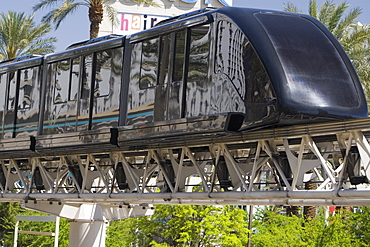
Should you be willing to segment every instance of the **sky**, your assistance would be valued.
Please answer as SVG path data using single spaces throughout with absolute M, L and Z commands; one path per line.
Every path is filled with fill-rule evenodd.
M 49 37 L 55 37 L 58 41 L 55 43 L 56 51 L 62 51 L 71 44 L 88 39 L 89 37 L 89 31 L 88 10 L 86 7 L 82 7 L 71 15 L 63 22 L 61 24 L 59 28 L 55 31 L 50 32 Z M 254 8 L 276 10 L 282 10 L 287 2 L 291 2 L 306 14 L 308 7 L 309 0 L 233 0 L 233 6 Z M 0 0 L 0 12 L 6 12 L 10 11 L 21 12 L 28 14 L 32 14 L 32 7 L 40 1 L 38 0 Z M 350 6 L 350 8 L 360 7 L 363 12 L 357 20 L 364 24 L 370 24 L 370 0 L 347 0 L 347 2 Z M 41 20 L 42 16 L 46 14 L 48 11 L 47 9 L 36 12 L 35 19 L 37 25 Z M 340 3 L 345 0 L 331 0 L 335 3 Z M 319 7 L 325 0 L 317 0 Z

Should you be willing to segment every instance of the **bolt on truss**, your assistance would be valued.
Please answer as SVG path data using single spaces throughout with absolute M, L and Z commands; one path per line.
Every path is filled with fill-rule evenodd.
M 38 201 L 82 203 L 86 202 L 120 206 L 158 204 L 212 204 L 297 205 L 370 205 L 369 179 L 370 175 L 370 146 L 367 138 L 370 119 L 344 122 L 297 126 L 237 133 L 233 138 L 208 141 L 202 144 L 177 145 L 172 147 L 152 147 L 135 150 L 115 149 L 111 152 L 98 152 L 68 155 L 23 157 L 0 160 L 0 200 L 7 201 L 31 200 Z M 315 185 L 309 190 L 305 189 L 306 182 Z

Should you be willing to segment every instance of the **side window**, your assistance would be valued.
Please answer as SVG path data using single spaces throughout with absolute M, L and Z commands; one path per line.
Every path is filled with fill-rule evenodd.
M 185 44 L 186 30 L 183 30 L 176 33 L 175 48 L 174 68 L 173 73 L 173 82 L 182 81 L 183 77 L 183 71 L 185 59 Z
M 158 84 L 162 85 L 168 83 L 169 79 L 168 77 L 169 75 L 169 69 L 170 57 L 171 51 L 170 53 L 171 43 L 171 35 L 165 35 L 161 37 L 160 42 L 161 40 L 160 55 L 159 69 L 158 78 Z
M 20 80 L 19 93 L 19 97 L 18 108 L 21 109 L 27 109 L 31 108 L 32 100 L 32 93 L 34 88 L 35 82 L 37 79 L 38 75 L 39 67 L 35 67 L 33 68 L 25 69 L 20 71 Z
M 92 74 L 92 70 L 93 54 L 91 54 L 84 57 L 83 68 L 83 75 L 81 89 L 81 99 L 87 99 L 89 98 L 90 90 L 90 86 Z
M 140 85 L 139 83 L 140 89 L 142 89 L 151 88 L 156 86 L 157 80 L 158 57 L 159 45 L 159 38 L 153 38 L 155 39 L 146 40 L 142 42 L 141 66 L 140 81 Z
M 95 76 L 94 95 L 95 97 L 99 97 L 108 96 L 110 87 L 109 85 L 111 74 L 111 68 L 113 51 L 114 50 L 111 49 L 96 53 L 96 69 Z
M 70 80 L 70 87 L 68 99 L 69 101 L 76 100 L 77 100 L 78 96 L 78 90 L 80 74 L 80 59 L 79 57 L 77 58 L 72 59 L 72 64 Z
M 191 82 L 196 81 L 201 88 L 203 83 L 207 83 L 208 79 L 209 58 L 210 48 L 210 29 L 208 24 L 203 26 L 198 26 L 190 29 L 191 35 L 190 47 L 189 56 L 189 68 L 188 81 Z
M 17 72 L 10 72 L 8 73 L 9 79 L 9 83 L 8 100 L 8 105 L 7 109 L 13 111 L 11 110 L 15 110 L 16 98 L 17 77 Z
M 271 113 L 275 111 L 273 103 L 276 97 L 269 77 L 258 55 L 249 40 L 241 30 L 229 20 L 223 20 L 218 23 L 217 37 L 215 71 L 217 79 L 215 81 L 220 83 L 219 87 L 225 97 L 229 99 L 226 103 L 221 97 L 219 100 L 222 111 L 235 111 L 247 113 L 247 121 L 253 121 L 268 117 Z
M 55 104 L 67 102 L 69 97 L 70 73 L 71 62 L 69 58 L 66 60 L 60 61 L 53 64 L 54 68 L 53 68 L 55 72 L 53 80 L 54 80 L 54 102 Z
M 220 21 L 218 25 L 217 46 L 217 54 L 215 66 L 215 71 L 217 74 L 221 74 L 229 79 L 229 83 L 234 89 L 238 94 L 242 100 L 244 100 L 245 94 L 245 76 L 243 64 L 243 47 L 250 45 L 248 40 L 246 37 L 237 26 L 227 21 Z
M 6 84 L 7 74 L 5 73 L 0 73 L 0 92 L 6 92 Z M 4 111 L 5 107 L 5 100 L 4 102 L 5 97 L 2 97 L 0 100 L 0 113 L 2 113 Z
M 210 47 L 211 34 L 210 29 L 210 25 L 204 25 L 190 28 L 189 64 L 186 91 L 187 98 L 186 103 L 186 112 L 185 116 L 189 117 L 205 115 L 212 113 L 212 96 L 210 91 L 211 83 L 209 71 Z

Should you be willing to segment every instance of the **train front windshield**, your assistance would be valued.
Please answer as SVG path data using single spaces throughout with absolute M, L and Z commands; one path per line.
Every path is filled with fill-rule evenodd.
M 326 107 L 358 107 L 360 103 L 360 98 L 353 95 L 359 95 L 352 78 L 342 58 L 333 44 L 329 39 L 322 31 L 318 32 L 317 26 L 309 20 L 302 17 L 279 14 L 264 14 L 260 13 L 255 15 L 266 31 L 275 49 L 280 60 L 287 79 L 287 83 L 284 87 L 287 99 L 289 99 L 291 104 Z

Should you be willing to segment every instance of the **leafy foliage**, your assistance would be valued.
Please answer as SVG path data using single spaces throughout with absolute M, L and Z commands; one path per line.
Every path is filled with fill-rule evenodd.
M 55 38 L 44 38 L 47 33 L 52 30 L 48 23 L 42 23 L 36 26 L 33 20 L 33 15 L 28 16 L 23 13 L 17 13 L 10 11 L 7 13 L 0 13 L 0 60 L 6 60 L 30 54 L 36 54 L 49 53 L 54 51 L 55 47 L 53 46 L 53 42 L 57 42 Z
M 314 218 L 307 218 L 292 216 L 290 217 L 271 211 L 265 209 L 258 213 L 254 224 L 255 232 L 252 238 L 252 244 L 257 247 L 261 246 L 266 247 L 285 246 L 289 247 L 302 246 L 318 247 L 341 246 L 367 246 L 368 240 L 362 233 L 369 230 L 367 223 L 370 211 L 367 207 L 361 211 L 367 213 L 353 213 L 346 209 L 339 211 L 334 215 L 326 218 L 323 210 Z M 360 232 L 358 226 L 365 226 L 361 227 L 363 232 Z
M 43 17 L 43 21 L 54 24 L 57 29 L 62 22 L 66 17 L 75 12 L 78 8 L 82 7 L 86 7 L 90 10 L 88 14 L 90 23 L 90 39 L 96 38 L 98 37 L 99 27 L 103 19 L 104 12 L 114 27 L 118 22 L 117 18 L 116 11 L 111 5 L 111 0 L 42 0 L 34 6 L 34 10 L 39 10 L 48 7 L 54 8 Z M 145 4 L 153 6 L 158 6 L 151 0 L 130 0 L 133 2 L 140 4 Z
M 151 246 L 155 247 L 176 246 L 217 246 L 217 244 L 228 247 L 246 246 L 248 239 L 248 231 L 245 211 L 238 208 L 228 207 L 200 206 L 176 205 L 178 206 L 158 205 L 153 217 L 144 217 L 137 219 L 129 219 L 119 222 L 113 222 L 108 231 L 107 246 Z M 120 239 L 119 244 L 115 239 Z
M 16 221 L 16 215 L 46 215 L 39 213 L 33 211 L 22 209 L 18 203 L 0 202 L 0 238 L 5 240 L 4 241 L 5 246 L 13 246 L 15 225 Z M 38 247 L 47 246 L 54 246 L 54 237 L 37 235 L 19 234 L 18 237 L 18 246 Z M 19 229 L 30 231 L 55 232 L 55 223 L 51 222 L 33 222 L 21 221 L 19 224 Z M 58 242 L 60 247 L 68 247 L 69 231 L 69 222 L 65 219 L 60 219 L 60 228 Z
M 14 232 L 15 222 L 15 217 L 20 210 L 19 204 L 15 203 L 1 202 L 0 205 L 0 239 L 7 239 L 9 234 L 13 233 Z

